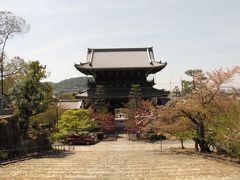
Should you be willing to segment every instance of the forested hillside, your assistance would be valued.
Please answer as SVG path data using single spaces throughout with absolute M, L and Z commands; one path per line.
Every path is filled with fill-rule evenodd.
M 83 91 L 87 89 L 88 79 L 94 79 L 90 77 L 75 77 L 77 78 L 72 78 L 61 81 L 57 83 L 51 83 L 53 87 L 53 93 L 55 94 L 71 92 L 76 92 Z

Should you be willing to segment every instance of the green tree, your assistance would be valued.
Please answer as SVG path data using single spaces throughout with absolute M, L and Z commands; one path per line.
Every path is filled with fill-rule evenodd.
M 132 134 L 140 133 L 140 127 L 142 123 L 142 114 L 144 110 L 143 109 L 143 103 L 142 99 L 141 86 L 138 84 L 132 84 L 131 87 L 128 98 L 129 98 L 128 102 L 125 106 L 124 112 L 127 117 L 126 125 L 127 131 L 129 134 L 134 133 Z
M 32 128 L 32 129 L 41 131 L 42 130 L 48 128 L 49 130 L 54 128 L 56 124 L 57 120 L 57 105 L 53 103 L 50 105 L 49 105 L 47 109 L 43 112 L 31 117 L 30 120 L 30 125 Z
M 109 111 L 107 109 L 105 100 L 104 95 L 104 86 L 102 85 L 98 85 L 97 84 L 96 89 L 94 100 L 94 108 L 96 112 L 101 114 L 105 114 Z
M 230 95 L 226 94 L 221 96 L 225 98 L 222 98 L 221 102 L 216 102 L 214 106 L 210 108 L 210 112 L 212 119 L 208 125 L 208 128 L 210 132 L 208 138 L 209 143 L 214 147 L 220 152 L 228 153 L 229 154 L 238 158 L 240 158 L 240 101 L 235 99 L 234 95 Z
M 190 93 L 195 90 L 199 87 L 198 81 L 200 80 L 198 79 L 204 80 L 206 79 L 205 75 L 202 70 L 198 69 L 192 69 L 185 71 L 185 74 L 191 78 L 193 79 L 191 81 L 183 80 L 182 82 L 182 86 L 183 94 L 186 94 Z
M 173 96 L 176 97 L 180 97 L 181 95 L 181 91 L 180 91 L 178 86 L 175 86 L 173 90 L 172 91 Z
M 98 128 L 107 135 L 108 133 L 113 131 L 115 127 L 114 117 L 115 116 L 110 113 L 108 113 L 108 108 L 106 104 L 106 100 L 104 96 L 104 86 L 102 85 L 97 85 L 96 88 L 95 96 L 94 101 L 94 111 L 96 112 L 92 112 L 92 117 L 95 121 Z
M 29 126 L 29 119 L 30 117 L 42 112 L 46 110 L 48 106 L 49 102 L 51 98 L 52 92 L 51 86 L 47 83 L 40 82 L 45 78 L 46 78 L 46 67 L 41 65 L 40 65 L 39 61 L 33 61 L 26 64 L 25 71 L 25 73 L 19 81 L 15 83 L 11 92 L 11 98 L 13 101 L 16 113 L 19 117 L 21 121 L 20 120 L 21 128 L 24 134 L 26 134 L 28 130 Z
M 138 84 L 134 84 L 130 86 L 132 87 L 131 88 L 129 94 L 129 100 L 127 106 L 129 108 L 139 108 L 141 105 L 141 97 L 142 99 L 141 86 Z
M 181 92 L 185 95 L 188 94 L 192 92 L 194 88 L 192 81 L 182 80 L 182 91 L 184 92 Z
M 82 131 L 89 131 L 95 128 L 96 127 L 96 123 L 91 119 L 90 112 L 89 110 L 81 109 L 77 110 L 68 110 L 63 113 L 59 121 L 58 122 L 59 133 L 61 134 L 74 133 L 78 133 Z

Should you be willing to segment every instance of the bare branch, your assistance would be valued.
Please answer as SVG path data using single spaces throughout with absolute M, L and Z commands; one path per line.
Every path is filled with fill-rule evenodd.
M 1 57 L 0 62 L 3 61 L 4 50 L 8 39 L 12 37 L 16 34 L 23 33 L 25 33 L 29 31 L 30 27 L 22 17 L 17 16 L 12 13 L 8 11 L 0 11 L 0 37 L 1 53 Z

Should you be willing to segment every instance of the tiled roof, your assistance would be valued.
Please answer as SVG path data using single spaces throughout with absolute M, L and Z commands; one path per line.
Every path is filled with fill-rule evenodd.
M 76 109 L 80 109 L 82 105 L 82 101 L 80 100 L 60 100 L 57 106 L 59 109 L 65 109 L 69 110 L 72 109 L 72 110 Z
M 92 49 L 88 49 L 87 58 L 86 62 L 85 63 L 75 64 L 75 66 L 79 71 L 86 70 L 108 69 L 117 69 L 122 68 L 120 69 L 144 68 L 142 69 L 151 68 L 156 68 L 160 69 L 160 70 L 166 66 L 166 63 L 159 62 L 155 61 L 155 60 L 152 47 L 147 47 L 145 48 L 124 48 Z

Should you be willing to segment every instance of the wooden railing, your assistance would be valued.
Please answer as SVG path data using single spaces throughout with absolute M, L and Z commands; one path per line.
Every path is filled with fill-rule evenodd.
M 55 151 L 61 150 L 59 151 L 70 150 L 75 150 L 74 145 L 59 143 L 54 143 L 52 146 Z

